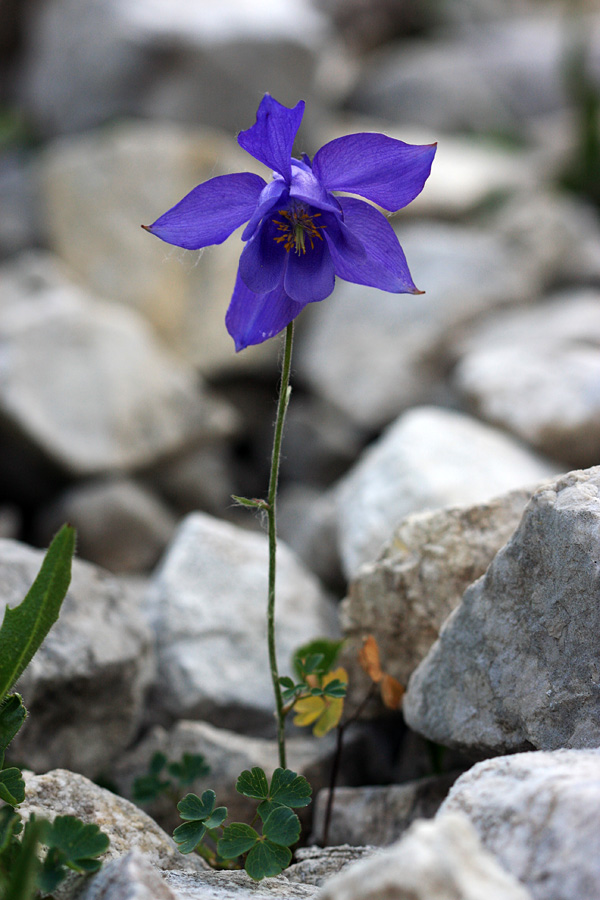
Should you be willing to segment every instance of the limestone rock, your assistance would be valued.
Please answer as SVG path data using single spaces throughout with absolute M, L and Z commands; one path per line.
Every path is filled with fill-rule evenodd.
M 296 861 L 284 872 L 289 881 L 302 884 L 321 886 L 326 883 L 328 879 L 339 872 L 351 863 L 372 855 L 377 852 L 374 846 L 352 846 L 348 844 L 327 847 L 313 846 L 301 847 L 296 849 L 294 855 Z
M 483 418 L 512 432 L 538 450 L 571 465 L 587 466 L 596 463 L 600 457 L 600 293 L 587 289 L 576 293 L 562 294 L 534 308 L 497 317 L 468 341 L 472 349 L 462 358 L 455 371 L 455 382 L 459 390 Z
M 341 626 L 346 642 L 344 646 L 344 663 L 350 674 L 349 696 L 359 703 L 370 683 L 358 664 L 357 657 L 364 638 L 370 633 L 376 638 L 384 670 L 406 686 L 412 672 L 425 656 L 438 635 L 443 622 L 459 603 L 466 588 L 484 573 L 495 555 L 511 536 L 531 495 L 531 490 L 514 491 L 483 504 L 413 513 L 400 523 L 374 563 L 364 563 L 349 586 L 348 595 L 341 606 Z
M 153 587 L 147 599 L 146 612 L 157 639 L 159 669 L 152 714 L 176 718 L 199 718 L 246 733 L 272 731 L 272 686 L 268 664 L 266 642 L 267 566 L 267 536 L 250 532 L 201 513 L 188 515 L 180 526 L 155 577 Z M 278 549 L 277 576 L 277 617 L 278 655 L 281 673 L 288 671 L 292 653 L 298 646 L 318 636 L 335 636 L 335 609 L 314 576 L 304 569 L 294 555 L 280 542 Z
M 512 875 L 502 869 L 491 854 L 483 848 L 473 827 L 464 815 L 449 813 L 432 821 L 418 820 L 399 842 L 368 858 L 352 864 L 324 885 L 318 896 L 318 900 L 418 900 L 480 900 L 531 900 L 529 893 Z
M 156 495 L 131 479 L 115 478 L 79 483 L 67 490 L 52 506 L 41 513 L 38 519 L 37 533 L 41 544 L 46 543 L 64 521 L 68 521 L 77 529 L 77 545 L 80 556 L 115 573 L 139 572 L 150 569 L 157 561 L 174 533 L 176 522 L 174 515 Z
M 329 843 L 335 845 L 348 844 L 352 846 L 361 846 L 367 843 L 377 846 L 389 845 L 398 839 L 416 819 L 428 819 L 434 816 L 456 778 L 455 774 L 432 776 L 403 784 L 356 787 L 336 787 L 329 829 Z M 321 839 L 329 795 L 329 789 L 321 790 L 316 799 L 313 827 L 313 834 L 316 839 Z
M 30 714 L 11 747 L 12 758 L 23 760 L 32 769 L 43 770 L 56 766 L 70 767 L 90 775 L 99 774 L 130 743 L 142 720 L 144 695 L 153 673 L 154 660 L 151 648 L 151 635 L 140 614 L 137 593 L 115 578 L 87 563 L 75 559 L 70 588 L 64 601 L 59 618 L 17 685 Z M 17 542 L 0 540 L 0 574 L 2 605 L 15 606 L 23 600 L 39 570 L 44 554 Z
M 192 441 L 212 433 L 215 403 L 203 396 L 194 371 L 170 357 L 158 343 L 147 324 L 136 312 L 95 300 L 73 287 L 42 292 L 19 304 L 13 303 L 0 316 L 0 355 L 4 362 L 0 379 L 0 409 L 5 431 L 20 431 L 42 453 L 62 469 L 77 476 L 144 466 Z
M 455 334 L 468 322 L 492 309 L 536 298 L 538 277 L 527 260 L 494 233 L 477 228 L 437 223 L 417 223 L 396 229 L 416 284 L 425 294 L 419 297 L 392 294 L 339 280 L 327 304 L 314 304 L 303 319 L 303 331 L 299 335 L 295 360 L 299 375 L 306 380 L 314 392 L 337 406 L 361 428 L 379 429 L 407 407 L 437 399 L 442 394 L 447 352 Z
M 504 492 L 537 483 L 555 473 L 555 468 L 526 450 L 504 434 L 480 423 L 467 415 L 440 408 L 424 407 L 410 410 L 397 419 L 363 454 L 353 468 L 338 484 L 338 529 L 341 557 L 346 574 L 353 576 L 361 564 L 375 559 L 383 543 L 389 540 L 397 524 L 410 513 L 452 505 L 479 504 Z
M 314 900 L 316 892 L 314 886 L 292 883 L 283 875 L 265 879 L 257 884 L 243 871 L 206 871 L 200 879 L 195 875 L 176 872 L 167 873 L 165 881 L 175 894 L 177 900 Z
M 485 848 L 494 855 L 505 868 L 526 885 L 535 900 L 595 900 L 600 894 L 600 843 L 597 826 L 597 812 L 600 795 L 600 752 L 596 750 L 559 750 L 551 752 L 533 752 L 492 759 L 477 764 L 456 782 L 440 811 L 440 816 L 458 812 L 468 816 Z
M 73 815 L 85 822 L 98 825 L 110 838 L 110 846 L 103 858 L 105 862 L 118 859 L 136 849 L 151 866 L 153 870 L 176 872 L 202 873 L 208 866 L 198 855 L 182 855 L 173 840 L 143 811 L 127 800 L 93 783 L 83 776 L 66 770 L 56 769 L 41 775 L 25 774 L 26 790 L 26 801 L 18 807 L 25 819 L 33 812 L 37 816 L 52 820 L 58 815 Z
M 436 742 L 489 756 L 529 749 L 586 748 L 600 746 L 600 673 L 598 669 L 595 636 L 600 626 L 598 600 L 598 539 L 600 532 L 600 466 L 572 472 L 542 486 L 527 505 L 520 526 L 489 567 L 485 576 L 467 589 L 461 603 L 447 621 L 438 640 L 412 676 L 403 708 L 408 725 Z
M 178 900 L 162 878 L 138 850 L 133 850 L 124 856 L 107 863 L 94 878 L 88 878 L 82 890 L 77 896 L 77 900 Z

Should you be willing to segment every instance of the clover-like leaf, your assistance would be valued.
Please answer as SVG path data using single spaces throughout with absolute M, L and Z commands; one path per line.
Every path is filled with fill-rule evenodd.
M 334 665 L 338 657 L 344 640 L 334 641 L 324 638 L 318 638 L 298 648 L 294 653 L 292 662 L 295 673 L 300 680 L 304 680 L 304 674 L 303 661 L 315 654 L 319 654 L 322 658 L 314 671 L 322 673 L 328 672 Z
M 162 793 L 171 787 L 171 781 L 162 779 L 156 774 L 147 774 L 136 778 L 133 783 L 132 796 L 136 803 L 147 803 L 153 801 Z
M 209 818 L 213 812 L 216 799 L 216 795 L 214 791 L 210 790 L 203 791 L 202 798 L 192 793 L 188 794 L 176 805 L 182 819 L 193 821 L 203 821 Z
M 287 807 L 282 806 L 273 810 L 264 823 L 263 830 L 263 835 L 271 841 L 276 844 L 288 847 L 299 840 L 301 828 L 299 818 L 292 810 Z
M 153 754 L 149 764 L 148 771 L 148 775 L 158 775 L 165 767 L 167 763 L 167 757 L 162 751 L 158 751 Z
M 183 854 L 188 854 L 194 851 L 201 842 L 207 830 L 205 822 L 197 819 L 192 821 L 187 821 L 175 828 L 173 835 L 173 839 L 178 845 L 179 851 Z
M 222 806 L 216 808 L 208 819 L 205 820 L 206 829 L 211 830 L 221 826 L 228 813 L 227 807 Z
M 239 775 L 236 785 L 236 790 L 241 794 L 249 798 L 262 800 L 267 798 L 269 794 L 268 782 L 265 774 L 262 768 L 258 767 L 253 767 L 251 771 L 245 770 Z
M 311 799 L 312 791 L 311 787 L 306 778 L 288 769 L 277 768 L 273 774 L 269 791 L 270 799 L 281 805 L 288 807 L 303 807 L 309 804 Z
M 39 572 L 32 586 L 21 604 L 13 608 L 6 607 L 0 631 L 0 700 L 4 698 L 31 660 L 57 618 L 71 579 L 71 565 L 75 544 L 75 530 L 66 524 L 58 532 L 46 553 Z
M 184 753 L 179 762 L 173 762 L 168 765 L 168 771 L 173 777 L 177 779 L 182 786 L 191 784 L 197 779 L 204 777 L 209 774 L 210 768 L 202 754 L 194 754 Z
M 73 816 L 57 816 L 49 827 L 43 841 L 51 850 L 57 850 L 64 858 L 64 865 L 80 873 L 88 873 L 97 871 L 101 866 L 101 861 L 97 858 L 107 850 L 109 845 L 109 839 L 96 824 L 85 823 Z
M 18 805 L 24 801 L 25 797 L 25 784 L 20 769 L 13 767 L 0 770 L 0 798 L 12 806 Z
M 272 877 L 281 873 L 290 863 L 292 856 L 291 851 L 286 847 L 274 843 L 269 840 L 265 840 L 257 843 L 250 851 L 246 860 L 245 869 L 248 875 L 255 881 L 259 881 L 266 877 Z
M 18 732 L 24 721 L 27 714 L 20 695 L 15 693 L 8 696 L 0 705 L 0 767 L 1 769 L 4 761 L 4 754 L 8 746 Z
M 259 839 L 258 833 L 249 825 L 242 823 L 233 823 L 224 829 L 223 837 L 219 839 L 217 846 L 217 850 L 220 856 L 225 859 L 233 859 L 252 849 Z

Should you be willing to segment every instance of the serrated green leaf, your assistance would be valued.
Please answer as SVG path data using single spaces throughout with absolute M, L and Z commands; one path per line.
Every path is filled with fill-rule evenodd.
M 176 805 L 182 819 L 192 821 L 203 821 L 209 818 L 213 812 L 216 799 L 216 795 L 214 791 L 210 790 L 203 791 L 202 798 L 192 793 L 188 794 Z
M 75 545 L 75 530 L 70 526 L 65 524 L 54 538 L 44 558 L 40 571 L 28 593 L 20 605 L 11 609 L 6 607 L 0 633 L 0 699 L 4 698 L 36 653 L 57 618 L 71 579 L 71 566 Z
M 0 809 L 0 856 L 7 847 L 15 834 L 19 833 L 20 829 L 21 821 L 20 815 L 10 806 L 5 806 Z
M 167 763 L 167 756 L 163 753 L 157 750 L 153 755 L 150 761 L 147 774 L 156 776 L 163 770 Z
M 73 816 L 57 816 L 48 829 L 44 842 L 49 848 L 55 850 L 64 855 L 64 864 L 75 871 L 82 872 L 89 871 L 89 862 L 104 853 L 108 849 L 109 839 L 96 824 L 85 823 Z
M 269 793 L 270 799 L 281 805 L 289 807 L 303 807 L 309 804 L 311 800 L 312 788 L 304 776 L 301 776 L 291 770 L 287 769 L 277 768 L 273 774 Z
M 4 760 L 4 754 L 8 746 L 18 732 L 26 717 L 27 713 L 20 695 L 15 693 L 8 696 L 0 705 L 0 769 L 2 768 Z
M 227 816 L 228 812 L 227 807 L 219 807 L 214 810 L 212 814 L 205 822 L 207 829 L 211 830 L 221 826 L 223 822 Z
M 173 833 L 173 839 L 179 845 L 179 849 L 182 854 L 188 854 L 194 851 L 202 840 L 207 830 L 206 825 L 202 822 L 197 820 L 195 821 L 187 821 L 175 829 Z
M 268 781 L 264 772 L 261 767 L 253 767 L 251 771 L 245 770 L 239 775 L 236 785 L 236 790 L 243 795 L 250 798 L 262 800 L 267 798 L 269 795 Z
M 323 658 L 321 662 L 319 671 L 326 672 L 332 668 L 338 657 L 344 641 L 334 641 L 324 638 L 319 638 L 305 644 L 298 648 L 294 653 L 292 661 L 294 671 L 299 679 L 303 679 L 302 666 L 301 660 L 312 654 L 322 654 Z
M 233 823 L 224 829 L 223 837 L 219 839 L 217 846 L 217 850 L 220 856 L 226 859 L 233 859 L 250 850 L 259 839 L 258 833 L 250 826 L 243 823 Z
M 281 873 L 289 864 L 292 855 L 289 849 L 271 842 L 267 839 L 256 844 L 250 851 L 246 860 L 245 869 L 248 875 L 255 881 L 259 881 L 266 877 L 272 877 Z
M 288 846 L 295 843 L 299 840 L 301 828 L 299 818 L 292 810 L 287 807 L 282 806 L 273 810 L 264 823 L 263 830 L 263 835 L 277 845 Z
M 197 779 L 204 777 L 210 773 L 210 768 L 204 756 L 200 754 L 194 754 L 184 753 L 180 761 L 169 764 L 168 769 L 169 773 L 178 780 L 182 786 L 189 785 Z
M 0 798 L 12 806 L 18 805 L 24 801 L 25 797 L 25 785 L 20 768 L 13 767 L 0 770 Z

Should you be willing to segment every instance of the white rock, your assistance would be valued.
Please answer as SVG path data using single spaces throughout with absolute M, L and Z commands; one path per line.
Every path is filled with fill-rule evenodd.
M 600 798 L 600 752 L 596 750 L 559 750 L 552 752 L 524 753 L 488 760 L 474 766 L 456 782 L 440 811 L 440 816 L 459 812 L 468 816 L 485 848 L 494 855 L 504 867 L 527 886 L 535 900 L 596 900 L 600 893 L 600 842 L 597 824 L 597 811 Z
M 512 432 L 537 449 L 572 466 L 594 464 L 600 456 L 600 293 L 589 290 L 573 294 L 564 294 L 532 309 L 496 317 L 468 341 L 472 349 L 461 360 L 453 374 L 457 388 L 483 418 Z
M 146 322 L 136 312 L 96 300 L 72 287 L 45 291 L 24 299 L 21 304 L 11 303 L 0 315 L 0 408 L 4 418 L 58 466 L 77 476 L 144 466 L 194 440 L 198 441 L 214 430 L 214 404 L 204 397 L 192 369 L 170 357 L 158 343 Z M 228 412 L 218 405 L 219 415 Z
M 138 850 L 134 850 L 119 858 L 108 862 L 93 879 L 88 878 L 81 892 L 78 896 L 78 900 L 176 900 L 175 896 L 158 873 Z
M 188 515 L 181 525 L 157 573 L 147 603 L 147 614 L 155 632 L 158 648 L 159 673 L 155 696 L 156 708 L 175 718 L 200 718 L 246 733 L 273 726 L 273 701 L 266 642 L 267 572 L 268 549 L 266 535 L 253 533 L 200 513 Z M 335 636 L 335 608 L 312 575 L 303 566 L 281 541 L 278 547 L 276 612 L 278 657 L 281 674 L 288 672 L 292 653 L 300 645 L 319 636 Z
M 421 820 L 415 823 L 400 841 L 383 851 L 349 866 L 326 884 L 318 896 L 318 900 L 434 900 L 529 900 L 530 894 L 515 878 L 501 868 L 492 855 L 482 847 L 474 829 L 464 815 L 448 813 L 431 822 Z
M 10 749 L 32 769 L 43 770 L 55 766 L 70 767 L 92 776 L 104 771 L 132 740 L 141 722 L 144 696 L 154 670 L 150 633 L 140 614 L 137 592 L 115 578 L 87 563 L 74 560 L 71 583 L 58 620 L 16 686 L 22 694 L 30 715 Z M 22 601 L 39 571 L 44 554 L 14 541 L 0 540 L 0 574 L 2 605 L 13 607 Z
M 398 418 L 373 445 L 368 448 L 338 485 L 338 527 L 341 557 L 347 574 L 353 577 L 361 564 L 375 559 L 383 543 L 391 538 L 393 530 L 404 517 L 413 512 L 453 505 L 479 504 L 507 491 L 538 483 L 556 472 L 550 464 L 536 457 L 507 436 L 461 413 L 433 407 L 411 409 Z
M 600 535 L 600 466 L 588 470 L 572 472 L 540 487 L 526 507 L 520 526 L 506 546 L 499 552 L 483 577 L 469 588 L 440 633 L 440 637 L 411 678 L 404 704 L 405 718 L 410 727 L 441 744 L 462 748 L 473 754 L 492 755 L 530 749 L 585 748 L 600 746 L 600 671 L 597 660 L 596 635 L 600 626 L 598 599 L 598 542 Z
M 377 429 L 391 420 L 406 407 L 435 399 L 444 392 L 446 356 L 456 337 L 466 324 L 492 309 L 534 299 L 537 294 L 538 275 L 526 259 L 491 232 L 476 228 L 436 223 L 406 225 L 397 232 L 416 286 L 425 292 L 424 296 L 398 295 L 338 280 L 333 296 L 306 312 L 298 338 L 296 360 L 299 375 L 307 380 L 314 393 L 341 408 L 349 418 L 363 428 Z

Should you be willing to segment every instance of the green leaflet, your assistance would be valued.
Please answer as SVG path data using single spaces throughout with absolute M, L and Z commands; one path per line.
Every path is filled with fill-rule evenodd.
M 39 573 L 22 603 L 13 609 L 6 608 L 0 632 L 0 700 L 4 698 L 31 660 L 57 618 L 71 579 L 71 562 L 75 547 L 75 530 L 70 526 L 65 524 L 54 538 L 45 556 Z

